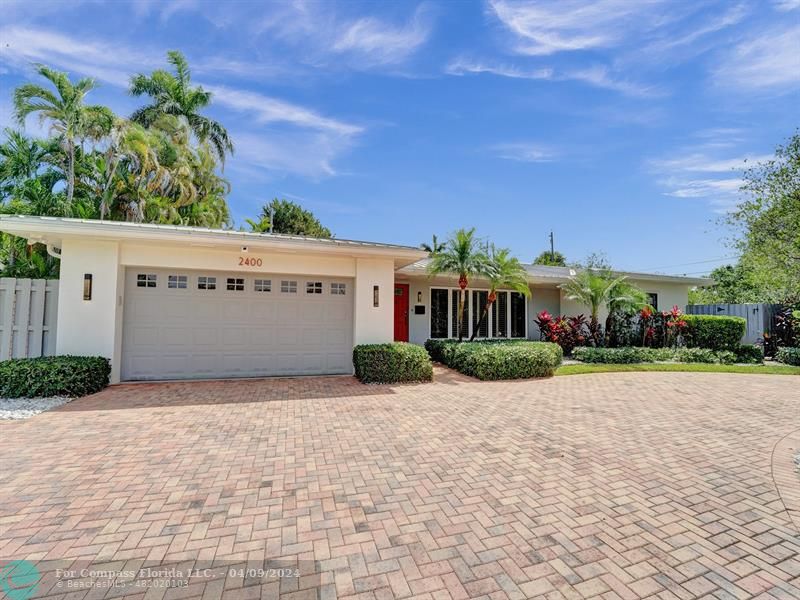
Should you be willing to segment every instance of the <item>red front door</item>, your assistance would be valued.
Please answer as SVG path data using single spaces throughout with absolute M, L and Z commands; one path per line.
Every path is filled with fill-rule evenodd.
M 394 301 L 394 340 L 406 342 L 409 340 L 409 284 L 395 284 Z

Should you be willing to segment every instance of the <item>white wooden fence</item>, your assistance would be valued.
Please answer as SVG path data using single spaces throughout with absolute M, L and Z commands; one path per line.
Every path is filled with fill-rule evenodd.
M 764 332 L 771 333 L 773 317 L 776 311 L 781 307 L 777 304 L 720 304 L 690 305 L 686 307 L 686 314 L 737 316 L 745 318 L 747 322 L 746 330 L 741 343 L 746 344 L 753 344 L 762 340 Z
M 57 306 L 58 302 L 58 280 L 30 279 L 0 278 L 0 359 L 47 356 L 55 354 Z

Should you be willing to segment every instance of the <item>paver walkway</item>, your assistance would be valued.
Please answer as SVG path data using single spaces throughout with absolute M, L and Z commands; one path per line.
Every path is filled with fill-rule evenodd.
M 136 594 L 142 598 L 491 598 L 582 598 L 800 597 L 800 535 L 778 490 L 800 518 L 800 479 L 791 462 L 800 446 L 800 379 L 794 377 L 692 373 L 626 373 L 573 376 L 537 381 L 479 383 L 437 368 L 437 383 L 406 386 L 363 386 L 347 377 L 121 385 L 23 422 L 0 424 L 0 560 L 29 559 L 46 573 L 34 595 L 97 598 Z M 138 587 L 137 575 L 116 572 L 161 565 L 199 569 L 183 588 Z M 79 572 L 58 575 L 55 567 Z

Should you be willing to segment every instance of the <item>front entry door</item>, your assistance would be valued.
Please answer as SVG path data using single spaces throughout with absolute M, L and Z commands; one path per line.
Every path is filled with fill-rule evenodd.
M 394 341 L 408 342 L 409 338 L 409 284 L 395 284 L 394 303 Z

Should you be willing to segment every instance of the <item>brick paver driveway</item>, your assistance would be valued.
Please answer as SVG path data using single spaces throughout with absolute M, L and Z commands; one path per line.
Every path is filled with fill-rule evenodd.
M 800 508 L 800 482 L 791 462 L 800 444 L 800 380 L 791 377 L 674 373 L 602 374 L 506 383 L 478 383 L 440 370 L 433 385 L 367 387 L 346 377 L 118 386 L 21 423 L 0 423 L 0 557 L 37 561 L 46 574 L 35 594 L 42 596 L 70 591 L 62 586 L 108 575 L 79 573 L 69 582 L 52 573 L 54 566 L 85 565 L 123 571 L 164 564 L 199 568 L 187 588 L 135 588 L 136 575 L 119 573 L 116 586 L 73 592 L 68 598 L 103 598 L 135 593 L 148 598 L 217 597 L 427 598 L 644 597 L 800 597 L 800 536 L 790 513 Z M 255 569 L 244 578 L 231 565 Z M 288 572 L 257 570 L 290 565 Z

